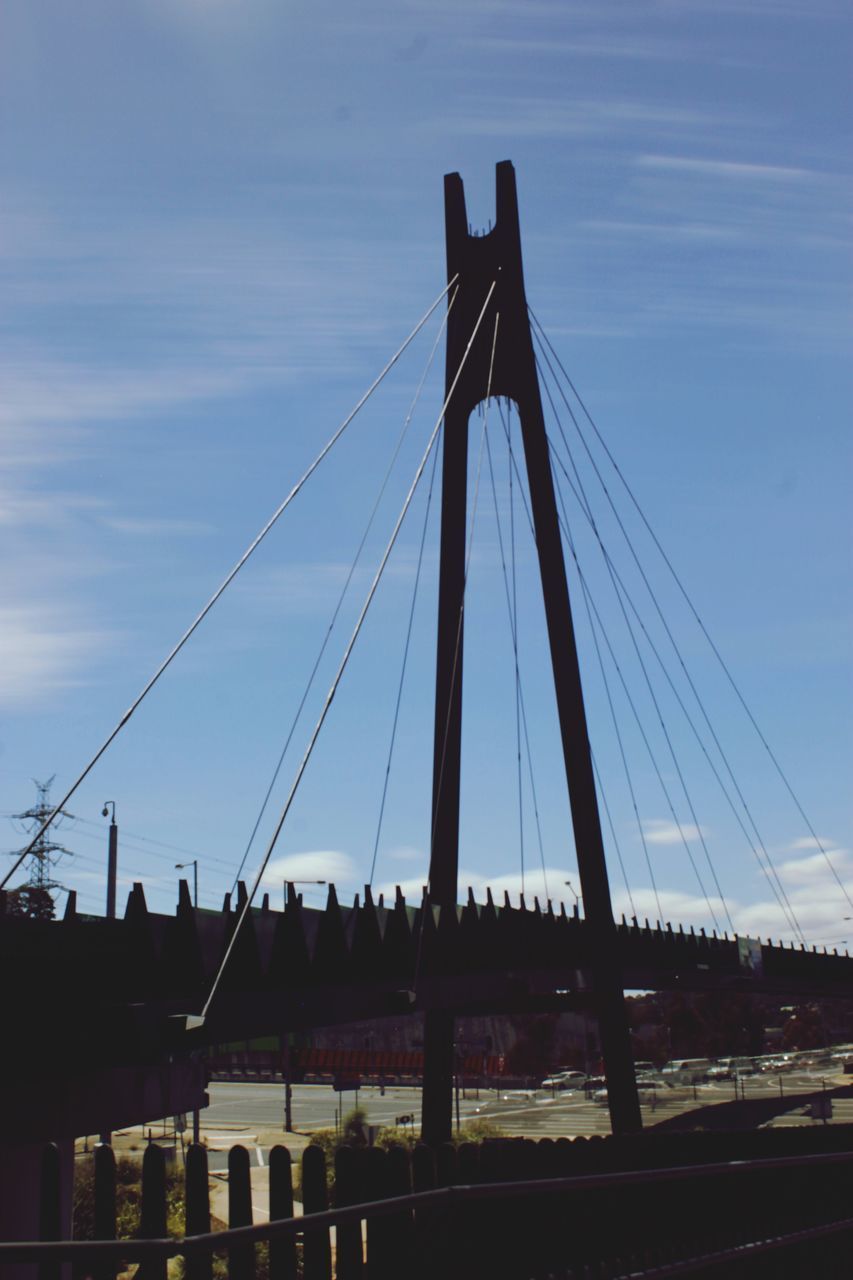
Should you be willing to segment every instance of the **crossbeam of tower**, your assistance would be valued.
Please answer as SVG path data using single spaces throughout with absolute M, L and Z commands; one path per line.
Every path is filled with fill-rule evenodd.
M 468 418 L 487 393 L 514 400 L 519 415 L 541 580 L 575 844 L 586 918 L 592 935 L 592 975 L 613 1132 L 627 1132 L 642 1128 L 628 1025 L 571 610 L 548 445 L 524 287 L 515 171 L 510 161 L 496 166 L 496 221 L 490 232 L 477 236 L 469 232 L 462 178 L 456 173 L 444 177 L 448 280 L 458 280 L 458 291 L 447 321 L 446 376 L 448 389 L 459 376 L 444 422 L 432 820 L 429 892 L 431 904 L 455 912 L 458 898 L 458 874 L 467 495 Z M 453 1013 L 433 1011 L 426 1013 L 423 1109 L 423 1135 L 428 1142 L 448 1141 L 452 1133 Z M 495 287 L 466 359 L 465 352 L 490 289 Z

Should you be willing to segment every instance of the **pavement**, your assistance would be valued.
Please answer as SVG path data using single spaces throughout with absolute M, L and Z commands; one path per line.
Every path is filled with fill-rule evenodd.
M 294 1090 L 294 1119 L 303 1126 L 296 1132 L 284 1133 L 282 1125 L 280 1085 L 216 1083 L 210 1086 L 211 1107 L 201 1113 L 201 1139 L 208 1151 L 212 1213 L 224 1224 L 228 1218 L 227 1152 L 238 1143 L 249 1149 L 254 1220 L 259 1223 L 268 1221 L 269 1175 L 269 1152 L 275 1145 L 286 1145 L 296 1165 L 312 1137 L 312 1130 L 328 1126 L 334 1097 L 328 1086 L 297 1086 Z M 536 1138 L 606 1134 L 611 1130 L 606 1105 L 586 1100 L 583 1094 L 517 1090 L 504 1092 L 484 1090 L 477 1099 L 470 1094 L 463 1104 L 462 1121 L 478 1116 L 492 1120 L 508 1135 Z M 662 1089 L 655 1105 L 645 1104 L 641 1107 L 645 1128 L 732 1100 L 733 1085 L 728 1081 L 691 1088 Z M 111 1140 L 117 1156 L 128 1155 L 140 1160 L 149 1139 L 163 1145 L 176 1161 L 182 1161 L 182 1147 L 191 1140 L 191 1129 L 180 1134 L 169 1121 L 115 1131 Z M 420 1091 L 388 1089 L 387 1094 L 364 1088 L 360 1099 L 373 1123 L 393 1123 L 394 1113 L 420 1112 Z M 781 1087 L 775 1077 L 753 1077 L 746 1081 L 747 1094 L 770 1096 Z M 834 1099 L 831 1123 L 853 1123 L 853 1098 Z M 819 1090 L 821 1078 L 783 1077 L 784 1093 L 797 1094 L 804 1086 Z M 800 1108 L 774 1118 L 772 1124 L 819 1124 Z M 826 1073 L 826 1086 L 851 1085 L 850 1077 Z M 98 1139 L 77 1141 L 78 1153 Z

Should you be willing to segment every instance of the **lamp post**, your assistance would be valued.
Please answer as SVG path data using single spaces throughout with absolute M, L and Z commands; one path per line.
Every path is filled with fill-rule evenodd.
M 175 869 L 184 869 L 190 866 L 193 868 L 193 903 L 195 908 L 198 909 L 198 861 L 195 859 L 189 862 L 181 864 L 175 864 Z
M 580 903 L 582 900 L 583 895 L 578 893 L 574 888 L 570 880 L 565 880 L 563 883 L 570 889 L 575 899 L 575 910 L 576 914 L 579 914 Z
M 187 867 L 192 867 L 192 905 L 199 910 L 199 859 L 194 858 L 188 863 L 174 863 L 174 869 L 180 872 Z M 192 1107 L 192 1141 L 197 1148 L 201 1135 L 201 1117 L 199 1113 L 199 1107 Z
M 116 915 L 117 852 L 117 828 L 115 812 L 115 801 L 109 800 L 104 803 L 101 816 L 107 817 L 112 806 L 111 818 L 108 839 L 108 862 L 106 916 L 110 919 L 114 919 Z
M 115 801 L 109 800 L 104 803 L 101 816 L 106 817 L 110 814 L 111 805 L 111 818 L 108 835 L 108 858 L 107 881 L 106 916 L 109 919 L 115 919 L 116 915 L 117 857 L 117 839 L 118 835 L 115 812 Z M 111 1145 L 112 1134 L 108 1129 L 100 1133 L 99 1141 L 106 1146 Z

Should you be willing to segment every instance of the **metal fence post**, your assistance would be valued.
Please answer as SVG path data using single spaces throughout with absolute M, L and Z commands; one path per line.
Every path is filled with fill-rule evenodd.
M 303 1206 L 305 1215 L 325 1211 L 328 1206 L 328 1199 L 325 1154 L 319 1146 L 311 1145 L 305 1148 L 302 1159 L 302 1178 Z M 304 1280 L 331 1280 L 331 1254 L 329 1233 L 327 1229 L 319 1231 L 305 1231 L 303 1255 Z
M 166 1207 L 165 1155 L 161 1147 L 150 1142 L 144 1154 L 142 1172 L 142 1195 L 140 1237 L 153 1239 L 164 1238 L 167 1232 Z M 141 1264 L 137 1275 L 144 1280 L 166 1280 L 167 1265 L 165 1257 L 151 1260 Z
M 291 1154 L 285 1146 L 277 1145 L 269 1153 L 269 1205 L 270 1221 L 294 1218 L 294 1210 Z M 269 1280 L 297 1280 L 297 1254 L 295 1236 L 291 1236 L 269 1242 Z
M 237 1144 L 228 1153 L 228 1185 L 229 1227 L 239 1227 L 252 1225 L 251 1181 L 248 1149 Z M 240 1244 L 229 1247 L 229 1280 L 254 1280 L 255 1270 L 255 1249 L 253 1244 Z
M 40 1173 L 39 1237 L 41 1241 L 57 1240 L 61 1239 L 61 1209 L 60 1204 L 61 1184 L 60 1155 L 58 1147 L 54 1142 L 46 1145 L 42 1153 Z M 39 1280 L 59 1280 L 61 1263 L 52 1261 L 40 1263 L 38 1271 Z
M 94 1149 L 93 1159 L 94 1167 L 94 1237 L 100 1240 L 114 1240 L 116 1236 L 116 1216 L 117 1212 L 116 1189 L 116 1162 L 112 1147 L 105 1144 L 97 1144 Z M 94 1268 L 95 1280 L 114 1280 L 117 1268 L 111 1263 L 103 1263 Z
M 185 1219 L 185 1231 L 187 1235 L 207 1234 L 210 1230 L 210 1211 L 208 1181 L 208 1161 L 206 1148 L 193 1142 L 187 1150 L 185 1168 L 185 1192 L 186 1196 Z M 187 1280 L 211 1280 L 213 1259 L 212 1252 L 204 1253 L 194 1253 L 185 1259 Z

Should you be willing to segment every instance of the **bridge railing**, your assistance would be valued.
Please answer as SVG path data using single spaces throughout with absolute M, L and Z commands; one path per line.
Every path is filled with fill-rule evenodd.
M 844 1276 L 853 1236 L 853 1151 L 676 1165 L 578 1173 L 577 1143 L 519 1140 L 443 1148 L 339 1149 L 334 1165 L 333 1208 L 328 1208 L 331 1175 L 319 1146 L 305 1149 L 299 1182 L 304 1214 L 295 1216 L 293 1167 L 286 1147 L 273 1148 L 269 1164 L 269 1222 L 254 1225 L 248 1151 L 236 1146 L 229 1155 L 229 1229 L 212 1233 L 205 1148 L 188 1149 L 183 1236 L 167 1238 L 165 1153 L 152 1144 L 143 1159 L 141 1225 L 135 1240 L 116 1240 L 115 1160 L 109 1147 L 96 1149 L 93 1240 L 0 1244 L 0 1274 L 11 1262 L 29 1262 L 40 1280 L 59 1280 L 62 1263 L 71 1263 L 75 1279 L 113 1280 L 120 1271 L 139 1263 L 138 1280 L 166 1280 L 168 1259 L 182 1257 L 188 1280 L 211 1280 L 215 1257 L 225 1254 L 228 1280 L 365 1280 L 405 1277 L 415 1280 L 469 1280 L 481 1276 L 520 1280 L 549 1277 L 584 1280 L 596 1277 L 702 1275 L 733 1277 Z M 42 1237 L 58 1234 L 58 1154 L 48 1147 L 43 1166 Z M 584 1143 L 586 1164 L 605 1166 L 613 1154 L 606 1141 Z M 678 1146 L 669 1142 L 646 1150 L 646 1166 Z

